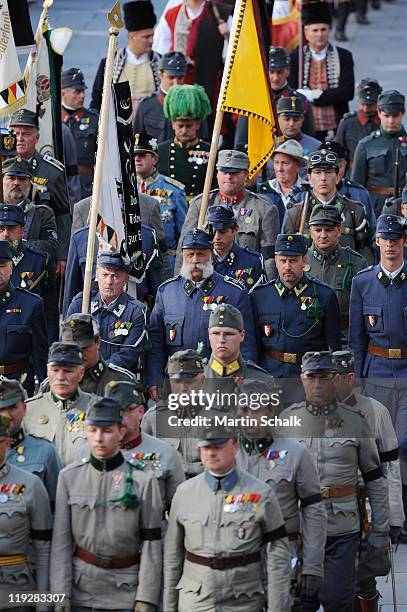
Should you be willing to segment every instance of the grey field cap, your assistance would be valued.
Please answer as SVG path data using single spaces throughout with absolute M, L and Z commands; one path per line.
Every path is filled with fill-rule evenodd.
M 221 150 L 218 154 L 217 169 L 222 170 L 228 172 L 233 171 L 237 172 L 243 170 L 248 170 L 250 164 L 248 155 L 245 152 L 236 150 Z

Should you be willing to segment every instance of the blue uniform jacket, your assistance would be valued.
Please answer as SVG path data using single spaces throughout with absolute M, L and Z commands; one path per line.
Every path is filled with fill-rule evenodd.
M 63 317 L 66 318 L 66 314 L 74 296 L 80 292 L 83 286 L 85 272 L 87 245 L 89 229 L 87 226 L 77 231 L 72 235 L 68 254 L 67 266 L 65 276 L 65 281 L 63 307 Z M 145 274 L 141 283 L 137 284 L 137 294 L 140 299 L 143 299 L 150 295 L 155 299 L 156 292 L 163 279 L 161 258 L 159 256 L 158 245 L 155 230 L 149 226 L 141 224 L 142 240 L 142 246 L 146 264 Z M 93 280 L 95 276 L 96 260 L 96 253 L 97 249 L 95 249 L 92 276 Z M 161 267 L 155 267 L 159 263 Z
M 283 362 L 270 357 L 265 351 L 265 347 L 271 348 L 282 353 L 288 353 L 301 355 L 308 351 L 335 350 L 341 350 L 341 326 L 339 306 L 337 298 L 333 290 L 318 280 L 304 275 L 293 289 L 288 289 L 279 279 L 275 279 L 263 285 L 256 286 L 249 294 L 252 302 L 259 356 L 258 364 L 274 376 L 282 378 L 296 376 L 301 373 L 300 358 L 297 363 Z M 319 304 L 319 308 L 318 318 L 315 317 L 315 308 Z
M 168 357 L 177 351 L 190 348 L 196 350 L 201 349 L 201 356 L 209 358 L 211 352 L 208 333 L 208 327 L 210 314 L 217 304 L 226 303 L 232 304 L 240 310 L 242 314 L 246 333 L 241 352 L 245 359 L 250 359 L 256 362 L 256 345 L 253 322 L 253 315 L 247 291 L 232 279 L 224 278 L 215 271 L 212 276 L 205 279 L 200 287 L 196 288 L 194 283 L 180 276 L 170 279 L 162 284 L 157 293 L 156 303 L 151 314 L 150 325 L 150 336 L 152 343 L 152 349 L 148 356 L 147 363 L 147 384 L 156 385 L 162 380 Z
M 23 288 L 31 291 L 32 284 L 36 284 L 33 290 L 36 294 L 42 295 L 41 289 L 48 277 L 48 256 L 45 251 L 29 244 L 24 239 L 21 244 L 21 251 L 13 256 L 13 270 L 11 280 L 14 286 Z
M 104 305 L 99 292 L 92 292 L 90 299 L 90 313 L 97 321 L 100 329 L 101 347 L 101 354 L 106 361 L 134 372 L 141 369 L 144 351 L 144 342 L 147 337 L 146 314 L 146 306 L 136 299 L 124 293 L 114 302 L 108 306 Z M 67 311 L 67 317 L 74 313 L 82 313 L 82 291 L 74 298 Z
M 223 260 L 218 255 L 214 254 L 213 264 L 215 271 L 223 276 L 227 276 L 240 281 L 245 288 L 249 291 L 257 282 L 262 283 L 266 282 L 267 278 L 264 268 L 264 260 L 262 254 L 255 250 L 247 247 L 242 247 L 236 243 L 234 243 L 230 252 Z
M 156 172 L 152 176 L 145 180 L 146 186 L 146 194 L 156 198 L 159 201 L 160 207 L 161 218 L 164 229 L 166 245 L 169 250 L 176 250 L 187 212 L 187 203 L 186 196 L 183 184 L 176 180 L 165 176 Z
M 377 347 L 407 350 L 407 262 L 394 281 L 390 283 L 388 278 L 382 270 L 380 264 L 364 269 L 353 278 L 351 289 L 350 302 L 349 343 L 355 354 L 356 376 L 368 378 L 407 378 L 407 359 L 380 357 L 367 352 L 369 342 Z
M 64 466 L 59 454 L 54 444 L 47 440 L 34 437 L 28 434 L 21 428 L 17 433 L 12 436 L 13 441 L 10 449 L 6 455 L 6 461 L 11 464 L 23 469 L 40 477 L 46 487 L 50 501 L 52 511 L 54 511 L 55 505 L 57 483 L 59 472 Z
M 0 292 L 0 364 L 5 365 L 28 361 L 28 367 L 23 366 L 15 372 L 5 374 L 7 378 L 18 379 L 26 374 L 23 384 L 29 393 L 33 392 L 34 373 L 40 382 L 47 376 L 48 343 L 47 336 L 47 327 L 42 298 L 24 289 L 18 288 L 10 284 L 4 291 Z

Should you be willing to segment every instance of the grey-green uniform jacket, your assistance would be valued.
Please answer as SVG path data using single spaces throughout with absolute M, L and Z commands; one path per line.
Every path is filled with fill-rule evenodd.
M 304 270 L 309 275 L 318 279 L 331 287 L 335 292 L 338 299 L 340 309 L 342 328 L 345 333 L 348 329 L 349 323 L 349 308 L 350 290 L 353 276 L 368 265 L 366 259 L 361 255 L 350 248 L 338 245 L 332 253 L 328 255 L 324 255 L 312 244 L 307 253 L 307 264 Z
M 78 448 L 86 442 L 86 429 L 85 420 L 86 412 L 89 406 L 89 402 L 97 396 L 86 393 L 79 389 L 73 400 L 58 400 L 51 392 L 41 393 L 27 400 L 27 411 L 24 421 L 25 429 L 30 435 L 47 440 L 54 443 L 65 465 L 77 460 Z
M 276 237 L 279 232 L 280 224 L 278 209 L 269 199 L 253 193 L 245 189 L 241 199 L 231 203 L 239 227 L 237 242 L 240 246 L 254 249 L 263 255 L 267 276 L 272 279 L 275 275 L 275 269 L 274 262 Z M 178 273 L 182 264 L 181 247 L 184 235 L 195 226 L 197 228 L 202 196 L 198 195 L 190 201 L 187 214 L 179 241 L 175 266 L 175 272 Z M 224 204 L 219 195 L 219 190 L 215 190 L 210 193 L 208 206 Z
M 390 525 L 402 527 L 405 519 L 402 497 L 402 487 L 400 471 L 398 443 L 397 436 L 388 409 L 376 399 L 354 392 L 343 402 L 349 406 L 353 406 L 365 415 L 374 434 L 380 458 L 382 470 L 387 479 L 389 496 L 390 518 Z
M 9 597 L 10 593 L 18 593 L 37 590 L 43 592 L 49 591 L 48 584 L 49 556 L 52 522 L 50 506 L 48 496 L 45 488 L 39 477 L 15 466 L 6 463 L 0 470 L 0 556 L 21 555 L 27 555 L 30 540 L 34 546 L 36 561 L 36 581 L 33 577 L 28 563 L 0 567 L 0 609 L 10 609 Z
M 203 466 L 201 461 L 199 448 L 197 447 L 198 433 L 195 437 L 191 435 L 192 428 L 171 428 L 168 424 L 168 417 L 176 414 L 181 415 L 174 411 L 168 409 L 168 403 L 161 399 L 156 405 L 148 410 L 143 417 L 141 427 L 144 436 L 146 434 L 162 439 L 172 445 L 181 459 L 184 474 L 188 477 L 195 476 L 203 471 Z M 182 410 L 183 416 L 195 417 L 198 413 L 197 408 L 189 407 Z
M 162 568 L 160 530 L 162 508 L 159 488 L 156 478 L 151 474 L 135 469 L 134 470 L 119 452 L 109 469 L 102 469 L 99 463 L 92 458 L 71 464 L 62 471 L 58 482 L 57 497 L 51 553 L 50 586 L 53 591 L 66 593 L 73 605 L 110 610 L 133 608 L 135 599 L 156 605 L 159 597 Z M 140 563 L 124 569 L 111 569 L 96 566 L 81 560 L 72 552 L 77 545 L 89 552 L 102 557 L 126 557 L 141 553 Z M 138 507 L 127 507 L 122 500 L 130 471 L 132 475 L 131 492 L 137 496 Z
M 222 479 L 222 488 L 217 487 L 218 481 L 206 471 L 180 485 L 173 499 L 165 542 L 164 563 L 164 611 L 169 612 L 200 612 L 216 610 L 239 612 L 259 612 L 264 601 L 260 562 L 247 563 L 235 568 L 219 570 L 192 562 L 185 558 L 186 551 L 204 557 L 222 556 L 227 557 L 244 555 L 261 551 L 263 543 L 267 543 L 268 612 L 287 612 L 290 608 L 289 588 L 290 576 L 290 554 L 282 514 L 275 495 L 269 486 L 237 467 Z M 237 497 L 243 494 L 255 494 L 255 501 L 249 502 Z
M 292 439 L 286 438 L 278 438 L 271 441 L 260 440 L 254 443 L 243 437 L 241 441 L 241 446 L 237 456 L 237 465 L 254 476 L 271 486 L 279 502 L 288 534 L 293 536 L 297 533 L 301 533 L 303 548 L 303 561 L 302 574 L 307 574 L 323 576 L 323 562 L 324 558 L 327 521 L 327 516 L 320 492 L 320 482 L 311 453 L 305 446 Z
M 358 532 L 360 527 L 357 498 L 356 493 L 338 497 L 329 496 L 327 487 L 338 487 L 357 484 L 359 468 L 364 480 L 372 511 L 372 532 L 369 537 L 371 544 L 379 546 L 386 546 L 389 532 L 389 508 L 387 482 L 382 474 L 378 452 L 374 437 L 367 420 L 362 413 L 341 403 L 333 401 L 329 406 L 316 407 L 304 402 L 293 404 L 281 413 L 280 417 L 285 418 L 293 414 L 301 420 L 301 428 L 296 428 L 297 434 L 291 429 L 290 434 L 309 447 L 313 455 L 320 476 L 321 490 L 328 516 L 327 536 L 337 536 L 343 534 Z M 285 433 L 283 428 L 281 434 Z

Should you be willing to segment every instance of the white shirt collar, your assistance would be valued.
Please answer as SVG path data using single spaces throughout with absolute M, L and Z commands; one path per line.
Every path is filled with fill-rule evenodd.
M 399 268 L 392 272 L 388 271 L 382 264 L 381 267 L 383 271 L 390 280 L 396 278 L 403 268 L 404 266 L 404 260 L 403 262 Z
M 126 49 L 126 58 L 129 63 L 135 65 L 137 65 L 145 63 L 150 60 L 149 59 L 149 54 L 145 53 L 139 56 L 138 57 L 127 48 Z
M 318 52 L 315 51 L 310 48 L 311 54 L 312 54 L 312 58 L 318 61 L 324 60 L 326 57 L 328 49 L 328 44 L 325 48 Z
M 291 200 L 292 191 L 294 187 L 300 187 L 302 184 L 301 178 L 298 175 L 296 182 L 295 182 L 290 190 L 286 196 L 282 191 L 279 183 L 277 179 L 278 178 L 275 178 L 270 181 L 270 185 L 274 190 L 278 192 L 286 208 L 287 205 Z

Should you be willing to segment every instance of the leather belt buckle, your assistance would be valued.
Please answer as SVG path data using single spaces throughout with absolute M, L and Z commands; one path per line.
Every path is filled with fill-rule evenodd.
M 388 349 L 389 357 L 391 359 L 401 359 L 401 349 L 396 349 L 390 348 L 392 349 Z
M 112 561 L 111 557 L 107 557 L 102 555 L 96 555 L 95 565 L 101 568 L 108 569 L 111 567 L 111 563 Z
M 283 358 L 285 363 L 290 363 L 295 364 L 296 362 L 297 355 L 292 353 L 283 353 Z
M 213 557 L 210 559 L 210 563 L 209 566 L 211 569 L 218 570 L 223 570 L 224 568 L 224 563 L 225 559 L 222 557 Z
M 330 487 L 324 486 L 320 488 L 321 496 L 324 498 L 329 498 L 330 496 Z

